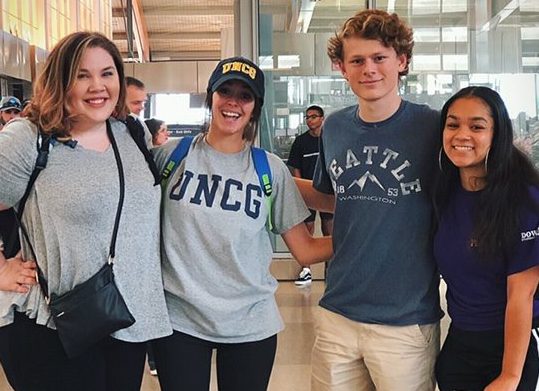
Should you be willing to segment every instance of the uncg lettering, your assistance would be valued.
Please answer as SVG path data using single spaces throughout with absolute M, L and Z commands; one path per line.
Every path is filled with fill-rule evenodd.
M 255 219 L 259 217 L 261 208 L 263 195 L 260 186 L 252 184 L 245 185 L 241 182 L 231 178 L 224 181 L 222 185 L 224 188 L 222 196 L 220 200 L 216 200 L 217 191 L 223 179 L 220 175 L 212 175 L 211 178 L 205 174 L 199 174 L 196 178 L 193 172 L 187 170 L 177 181 L 172 187 L 169 194 L 171 200 L 178 201 L 184 198 L 188 188 L 195 186 L 194 195 L 189 199 L 189 203 L 210 208 L 218 204 L 221 209 L 226 211 L 235 212 L 242 210 L 250 218 Z
M 256 77 L 257 72 L 255 68 L 245 63 L 241 62 L 230 62 L 232 63 L 227 63 L 222 66 L 222 73 L 225 74 L 231 71 L 241 72 L 248 75 L 253 81 Z

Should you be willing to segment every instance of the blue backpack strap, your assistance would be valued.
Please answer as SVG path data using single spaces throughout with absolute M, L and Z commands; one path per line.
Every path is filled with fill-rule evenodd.
M 180 141 L 170 156 L 161 175 L 161 180 L 163 185 L 165 186 L 169 179 L 177 168 L 181 162 L 186 156 L 192 143 L 194 136 L 184 136 Z
M 272 218 L 272 176 L 266 152 L 265 150 L 252 146 L 251 148 L 251 152 L 256 172 L 259 179 L 260 185 L 265 197 L 265 199 L 268 211 L 268 222 L 267 220 L 268 227 L 271 231 L 273 229 Z

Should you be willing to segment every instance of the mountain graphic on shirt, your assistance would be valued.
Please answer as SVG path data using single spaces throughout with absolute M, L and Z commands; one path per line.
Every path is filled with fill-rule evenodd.
M 362 192 L 368 180 L 373 183 L 379 187 L 384 191 L 385 191 L 385 189 L 375 175 L 372 174 L 368 171 L 364 173 L 362 177 L 354 181 L 349 185 L 347 189 L 351 189 L 356 184 L 360 189 Z

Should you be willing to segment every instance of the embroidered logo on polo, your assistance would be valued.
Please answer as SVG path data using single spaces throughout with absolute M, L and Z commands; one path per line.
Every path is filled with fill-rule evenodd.
M 539 226 L 537 229 L 523 232 L 521 232 L 521 240 L 522 242 L 536 239 L 538 236 L 539 238 Z
M 227 211 L 236 212 L 241 211 L 250 218 L 255 219 L 259 218 L 261 206 L 264 201 L 262 191 L 259 185 L 250 183 L 245 184 L 238 180 L 231 178 L 225 179 L 219 175 L 195 174 L 187 169 L 178 179 L 176 183 L 172 186 L 169 195 L 169 199 L 177 201 L 184 199 L 187 193 L 192 194 L 188 201 L 189 203 L 209 208 L 217 207 Z M 223 188 L 221 195 L 217 195 L 219 187 Z
M 360 155 L 350 149 L 346 150 L 346 155 L 343 161 L 333 159 L 328 170 L 337 196 L 339 201 L 368 201 L 396 205 L 400 197 L 422 192 L 421 182 L 419 178 L 409 178 L 408 174 L 412 165 L 410 161 L 402 157 L 400 153 L 389 148 L 381 149 L 377 146 L 364 146 Z

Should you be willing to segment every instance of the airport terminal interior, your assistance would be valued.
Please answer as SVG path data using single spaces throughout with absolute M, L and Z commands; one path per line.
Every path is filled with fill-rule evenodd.
M 257 144 L 286 161 L 295 137 L 306 131 L 305 107 L 319 104 L 327 114 L 358 102 L 356 97 L 337 67 L 329 59 L 326 53 L 328 40 L 345 20 L 359 10 L 373 8 L 397 13 L 413 27 L 415 47 L 409 74 L 401 81 L 399 91 L 403 98 L 439 109 L 449 97 L 462 88 L 471 85 L 487 86 L 497 90 L 506 103 L 514 128 L 515 141 L 539 167 L 539 0 L 0 0 L 0 90 L 2 96 L 15 96 L 22 100 L 31 97 L 32 87 L 52 47 L 64 36 L 75 31 L 88 30 L 99 31 L 111 38 L 121 51 L 127 74 L 145 82 L 148 98 L 141 117 L 162 119 L 167 124 L 171 137 L 199 134 L 207 117 L 204 105 L 208 78 L 220 59 L 240 55 L 253 60 L 266 74 L 266 91 Z M 313 282 L 304 287 L 293 284 L 301 268 L 293 258 L 281 238 L 271 235 L 274 255 L 271 271 L 280 282 L 275 296 L 287 328 L 278 336 L 278 351 L 269 387 L 270 391 L 309 391 L 310 351 L 314 339 L 313 322 L 317 304 L 324 291 L 324 265 L 312 268 Z M 159 390 L 158 380 L 146 368 L 142 391 Z M 0 391 L 11 390 L 3 377 L 0 381 Z M 447 329 L 447 315 L 442 322 L 442 330 Z M 217 390 L 213 373 L 212 390 Z

